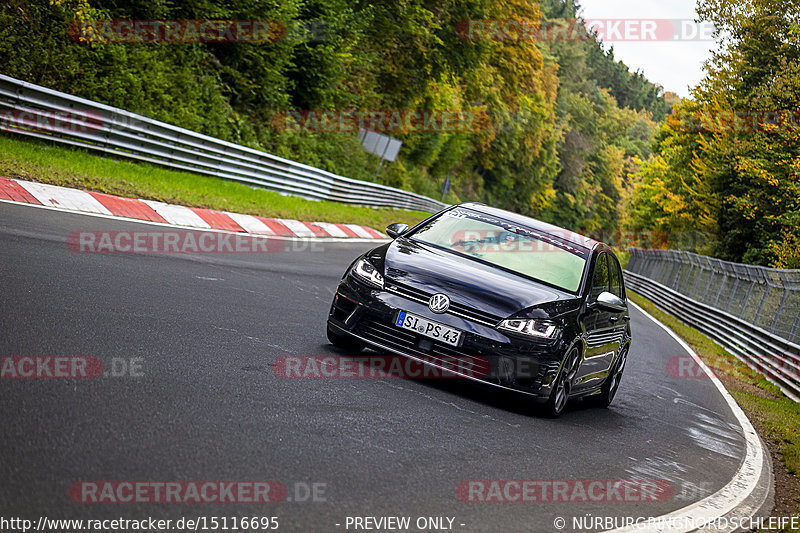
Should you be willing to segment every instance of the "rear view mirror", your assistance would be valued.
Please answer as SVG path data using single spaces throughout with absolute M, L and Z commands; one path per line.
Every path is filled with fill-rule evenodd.
M 386 228 L 386 232 L 392 239 L 396 238 L 406 232 L 409 228 L 408 224 L 400 223 L 395 223 L 390 225 Z
M 617 296 L 607 291 L 601 293 L 598 297 L 595 303 L 602 308 L 613 311 L 623 311 L 627 308 L 625 302 Z

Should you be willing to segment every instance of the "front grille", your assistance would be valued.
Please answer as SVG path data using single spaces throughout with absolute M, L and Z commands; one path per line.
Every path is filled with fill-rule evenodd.
M 445 364 L 449 367 L 453 366 L 454 361 L 464 362 L 464 367 L 472 369 L 475 376 L 481 377 L 490 375 L 491 365 L 487 358 L 471 355 L 462 348 L 445 345 L 433 341 L 430 351 L 424 351 L 417 346 L 418 335 L 390 325 L 385 324 L 369 316 L 363 316 L 353 329 L 355 334 L 410 355 Z
M 457 316 L 463 318 L 491 327 L 496 327 L 502 318 L 492 314 L 479 311 L 470 307 L 451 300 L 451 304 L 446 314 Z M 387 291 L 398 295 L 413 301 L 427 305 L 430 299 L 433 294 L 410 286 L 394 282 L 387 282 L 384 287 Z

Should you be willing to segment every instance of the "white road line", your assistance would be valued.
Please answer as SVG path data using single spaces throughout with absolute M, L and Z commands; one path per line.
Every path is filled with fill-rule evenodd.
M 315 222 L 314 224 L 321 228 L 333 237 L 347 238 L 349 236 L 344 231 L 335 224 L 331 223 L 323 222 Z
M 633 526 L 613 530 L 614 533 L 643 532 L 666 533 L 684 533 L 703 529 L 703 525 L 724 516 L 744 503 L 756 489 L 759 483 L 764 463 L 765 452 L 758 434 L 745 414 L 719 380 L 687 343 L 668 327 L 653 317 L 633 302 L 629 301 L 631 305 L 668 333 L 695 361 L 703 369 L 722 395 L 743 430 L 746 446 L 745 457 L 738 471 L 727 485 L 714 494 L 693 504 L 664 515 L 652 519 L 650 523 L 645 522 Z M 713 529 L 717 532 L 726 530 Z M 737 529 L 732 527 L 728 532 Z
M 365 230 L 362 226 L 354 224 L 345 224 L 345 226 L 349 228 L 355 232 L 359 236 L 365 238 L 374 238 L 370 233 Z
M 209 229 L 212 227 L 205 222 L 202 218 L 193 211 L 187 207 L 148 200 L 141 200 L 154 210 L 168 222 L 174 224 L 184 226 Z
M 274 231 L 256 217 L 250 215 L 227 212 L 224 213 L 229 216 L 247 232 L 256 234 L 275 235 Z
M 40 202 L 44 205 L 77 211 L 99 213 L 101 214 L 112 215 L 110 211 L 98 201 L 90 194 L 85 191 L 46 184 L 16 180 L 23 187 Z
M 275 220 L 283 224 L 289 228 L 296 236 L 301 237 L 316 237 L 315 233 L 311 230 L 304 224 L 300 221 L 288 219 L 283 219 L 277 218 Z

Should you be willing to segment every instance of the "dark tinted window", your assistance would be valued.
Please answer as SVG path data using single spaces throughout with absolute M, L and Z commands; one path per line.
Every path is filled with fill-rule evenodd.
M 611 293 L 622 299 L 624 299 L 622 284 L 622 273 L 618 261 L 612 256 L 608 254 L 609 272 Z
M 590 297 L 590 301 L 594 301 L 603 292 L 609 290 L 609 273 L 607 263 L 606 253 L 601 253 L 598 257 L 595 267 Z

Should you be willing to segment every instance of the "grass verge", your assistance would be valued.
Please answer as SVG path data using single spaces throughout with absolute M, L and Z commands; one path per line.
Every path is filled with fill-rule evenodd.
M 218 178 L 171 170 L 156 166 L 100 157 L 84 150 L 67 148 L 40 141 L 0 135 L 0 176 L 101 192 L 127 197 L 139 198 L 195 207 L 201 207 L 260 216 L 295 219 L 312 222 L 354 223 L 373 227 L 382 231 L 389 223 L 402 222 L 412 225 L 428 217 L 429 213 L 392 209 L 375 209 L 324 201 L 313 201 L 291 196 L 283 196 L 277 193 Z
M 800 405 L 782 394 L 778 388 L 711 339 L 658 308 L 654 303 L 639 295 L 629 291 L 628 297 L 654 317 L 669 327 L 689 344 L 722 382 L 749 418 L 772 454 L 776 483 L 776 504 L 772 516 L 800 516 Z M 782 529 L 786 532 L 798 530 Z

